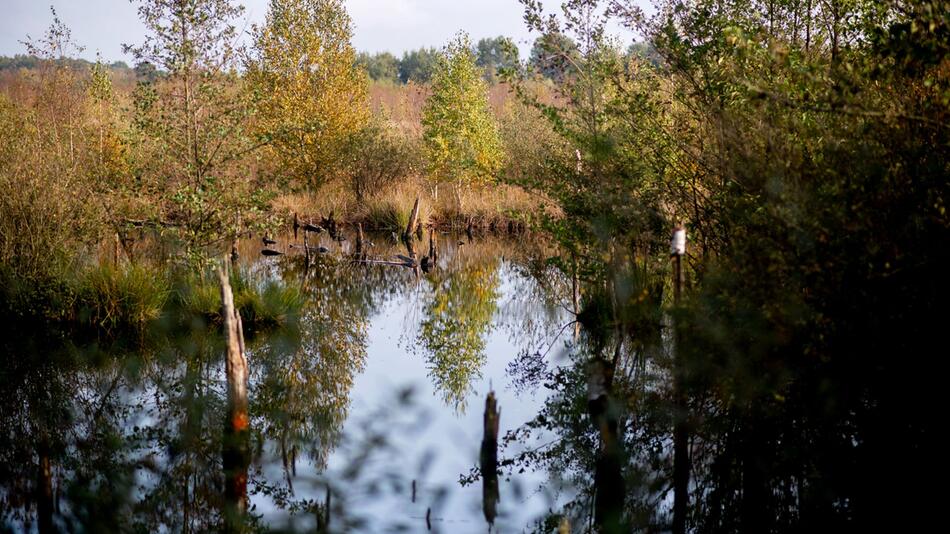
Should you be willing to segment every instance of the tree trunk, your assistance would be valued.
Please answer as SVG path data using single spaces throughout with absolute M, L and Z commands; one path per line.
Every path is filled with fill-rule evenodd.
M 597 453 L 594 476 L 595 493 L 594 504 L 594 520 L 598 528 L 598 532 L 611 533 L 625 532 L 623 517 L 624 498 L 626 494 L 623 473 L 623 445 L 619 434 L 620 426 L 616 410 L 610 398 L 614 369 L 613 364 L 598 356 L 590 364 L 588 371 L 588 411 L 592 425 L 600 437 L 600 447 Z
M 239 532 L 244 530 L 244 520 L 247 509 L 247 472 L 250 461 L 249 440 L 248 395 L 248 366 L 244 351 L 244 342 L 241 318 L 235 307 L 227 269 L 223 265 L 219 270 L 225 335 L 227 344 L 225 365 L 227 384 L 227 416 L 225 422 L 222 456 L 225 479 L 225 500 L 223 514 L 226 532 Z

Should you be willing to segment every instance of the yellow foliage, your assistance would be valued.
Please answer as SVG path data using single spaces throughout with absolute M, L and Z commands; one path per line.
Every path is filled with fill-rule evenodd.
M 335 178 L 342 170 L 342 156 L 349 138 L 364 126 L 369 118 L 366 74 L 356 66 L 356 54 L 351 44 L 352 23 L 341 0 L 272 0 L 265 25 L 256 29 L 256 58 L 248 66 L 248 78 L 261 101 L 257 126 L 259 134 L 270 141 L 268 150 L 271 161 L 282 174 L 298 183 L 316 185 Z

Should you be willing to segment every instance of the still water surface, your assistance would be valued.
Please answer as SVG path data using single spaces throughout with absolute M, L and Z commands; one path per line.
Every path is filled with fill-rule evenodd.
M 330 530 L 339 531 L 426 530 L 449 532 L 483 532 L 489 528 L 482 510 L 482 482 L 460 483 L 478 466 L 486 395 L 493 389 L 501 409 L 501 435 L 533 418 L 549 392 L 512 376 L 511 363 L 524 353 L 544 353 L 551 362 L 560 358 L 570 334 L 563 284 L 544 264 L 545 246 L 525 239 L 489 237 L 472 240 L 453 235 L 437 235 L 438 268 L 426 274 L 390 264 L 358 265 L 350 261 L 351 241 L 310 243 L 328 248 L 308 268 L 289 234 L 275 245 L 285 256 L 263 257 L 257 238 L 240 243 L 241 263 L 257 280 L 276 279 L 303 284 L 307 301 L 296 327 L 247 334 L 253 459 L 249 474 L 250 503 L 259 528 L 313 531 L 317 521 L 313 512 L 331 494 Z M 36 518 L 45 502 L 52 502 L 57 527 L 143 528 L 154 531 L 215 530 L 220 521 L 221 432 L 225 393 L 220 328 L 196 320 L 187 328 L 160 324 L 138 339 L 77 339 L 67 334 L 32 332 L 6 341 L 3 393 L 14 404 L 3 413 L 2 517 L 4 526 L 16 531 L 37 529 Z M 514 471 L 501 477 L 499 511 L 492 531 L 521 532 L 571 493 L 542 472 Z M 388 260 L 406 250 L 388 235 L 370 236 L 369 257 Z M 513 443 L 504 453 L 511 454 L 542 443 Z

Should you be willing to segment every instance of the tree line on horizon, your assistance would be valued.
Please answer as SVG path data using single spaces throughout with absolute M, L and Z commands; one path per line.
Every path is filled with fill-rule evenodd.
M 575 499 L 545 517 L 545 530 L 596 522 L 600 531 L 763 532 L 925 530 L 941 510 L 939 492 L 918 491 L 939 455 L 943 365 L 931 347 L 939 346 L 950 289 L 950 214 L 950 1 L 844 0 L 777 2 L 750 0 L 663 0 L 650 16 L 633 0 L 568 0 L 552 18 L 537 0 L 522 0 L 525 23 L 539 37 L 526 74 L 510 76 L 512 97 L 497 115 L 489 106 L 491 69 L 514 60 L 489 42 L 479 65 L 479 47 L 461 33 L 440 51 L 427 88 L 408 88 L 421 111 L 409 121 L 392 120 L 392 110 L 371 108 L 369 77 L 352 46 L 352 28 L 343 0 L 275 0 L 247 51 L 233 46 L 240 6 L 236 0 L 139 0 L 147 35 L 128 51 L 161 73 L 154 81 L 120 92 L 103 64 L 82 75 L 60 63 L 70 33 L 58 19 L 29 52 L 45 58 L 41 67 L 0 90 L 0 305 L 35 315 L 73 305 L 76 275 L 95 261 L 96 246 L 132 219 L 150 222 L 184 249 L 181 266 L 207 266 L 238 234 L 274 230 L 290 211 L 337 212 L 406 228 L 397 206 L 420 195 L 458 222 L 498 213 L 498 195 L 511 187 L 532 198 L 530 209 L 509 209 L 557 246 L 543 262 L 581 329 L 565 360 L 544 359 L 530 377 L 552 390 L 538 416 L 502 438 L 503 443 L 548 442 L 536 450 L 503 450 L 505 471 L 527 468 L 562 475 L 579 489 Z M 379 77 L 425 76 L 424 60 L 407 53 L 405 65 L 378 67 Z M 620 22 L 651 44 L 623 49 L 606 31 Z M 670 249 L 670 234 L 685 227 L 687 250 Z
M 536 40 L 526 61 L 522 63 L 519 49 L 511 38 L 503 36 L 479 39 L 472 47 L 477 65 L 483 78 L 490 83 L 496 83 L 511 75 L 523 75 L 530 70 L 547 78 L 557 75 L 551 68 L 545 68 L 545 49 L 550 47 L 553 40 L 562 41 L 556 46 L 560 49 L 576 50 L 577 46 L 569 36 L 541 36 Z M 366 71 L 370 79 L 376 82 L 397 84 L 416 83 L 428 83 L 431 79 L 441 52 L 440 48 L 430 46 L 407 51 L 399 57 L 388 51 L 372 53 L 366 51 L 358 53 L 356 63 Z M 103 64 L 111 71 L 132 76 L 136 81 L 153 81 L 163 75 L 163 71 L 147 61 L 136 62 L 131 68 L 125 61 L 117 60 Z M 0 56 L 0 71 L 33 70 L 40 68 L 46 59 L 34 55 L 16 54 L 12 56 Z M 647 42 L 634 42 L 627 47 L 625 53 L 627 57 L 642 57 L 657 66 L 661 60 L 653 46 Z M 59 58 L 71 68 L 83 71 L 91 70 L 96 62 L 81 58 Z

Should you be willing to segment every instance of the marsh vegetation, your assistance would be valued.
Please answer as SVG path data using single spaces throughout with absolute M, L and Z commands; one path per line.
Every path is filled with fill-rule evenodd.
M 949 298 L 950 4 L 945 0 L 658 1 L 649 10 L 630 0 L 568 0 L 556 8 L 522 0 L 524 23 L 537 38 L 527 59 L 507 37 L 474 40 L 462 31 L 441 47 L 391 54 L 358 53 L 351 44 L 354 29 L 343 0 L 271 0 L 265 20 L 242 31 L 243 9 L 235 0 L 135 0 L 146 34 L 124 47 L 136 65 L 76 59 L 85 53 L 54 11 L 47 34 L 25 42 L 25 55 L 0 60 L 0 391 L 0 516 L 4 531 L 386 531 L 390 530 L 586 532 L 762 532 L 920 530 L 935 521 L 939 494 L 925 486 L 938 463 L 944 308 Z M 619 26 L 637 40 L 610 35 Z

